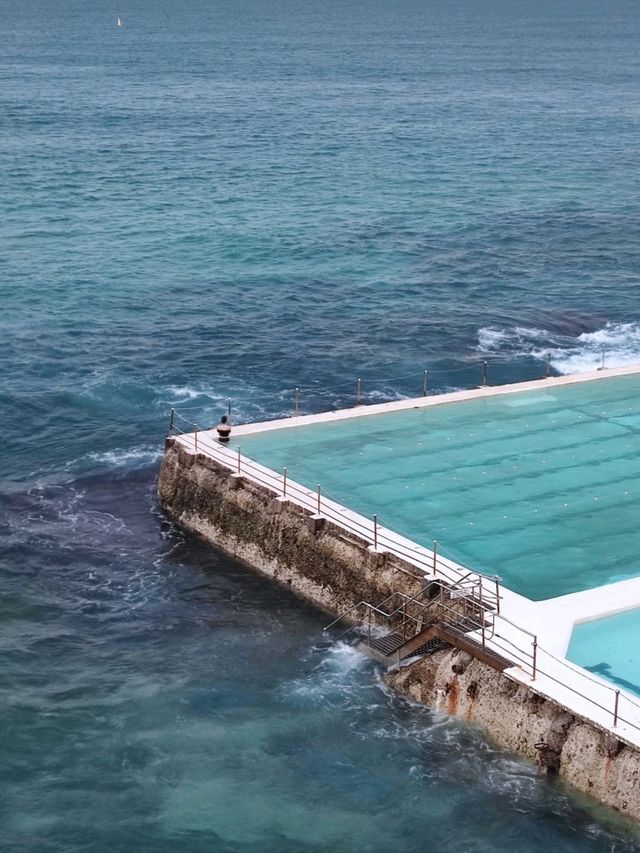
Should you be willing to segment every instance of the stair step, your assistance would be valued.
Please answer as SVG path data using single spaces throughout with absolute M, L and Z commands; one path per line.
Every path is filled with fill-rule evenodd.
M 462 630 L 451 627 L 447 627 L 445 633 L 450 635 L 452 641 L 456 638 L 461 641 L 469 652 L 500 671 L 510 667 L 514 664 L 498 653 L 487 647 L 483 647 L 481 641 L 472 638 Z
M 434 639 L 429 640 L 412 652 L 410 656 L 424 656 L 435 653 L 435 652 L 449 647 L 448 643 L 438 637 L 432 638 Z
M 372 648 L 386 656 L 390 656 L 400 648 L 408 639 L 396 632 L 391 633 L 381 637 L 372 637 L 369 644 L 371 648 Z
M 390 657 L 412 639 L 412 637 L 404 637 L 398 633 L 394 632 L 384 636 L 372 638 L 369 644 L 373 649 L 385 656 Z M 438 638 L 434 638 L 426 641 L 417 649 L 410 652 L 410 656 L 430 654 L 442 648 L 445 648 L 448 644 Z
M 495 652 L 488 647 L 483 647 L 481 642 L 471 638 L 465 627 L 458 626 L 454 627 L 440 628 L 443 635 L 431 638 L 404 656 L 400 651 L 400 657 L 411 657 L 428 655 L 453 644 L 468 651 L 473 655 L 496 669 L 501 671 L 513 665 L 510 661 Z M 380 637 L 372 637 L 369 646 L 384 657 L 390 658 L 404 646 L 410 642 L 411 637 L 403 637 L 401 633 L 394 632 Z

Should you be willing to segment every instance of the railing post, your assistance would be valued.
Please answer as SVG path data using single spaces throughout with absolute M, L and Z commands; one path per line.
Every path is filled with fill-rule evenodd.
M 620 690 L 616 688 L 615 695 L 614 716 L 614 720 L 613 724 L 614 728 L 617 725 L 618 719 L 619 699 L 620 695 Z
M 369 608 L 367 609 L 368 615 L 368 644 L 370 647 L 371 641 L 371 609 Z
M 300 410 L 299 388 L 297 387 L 296 386 L 294 394 L 295 404 L 295 417 L 299 416 Z
M 496 575 L 494 578 L 495 585 L 496 603 L 496 609 L 498 616 L 500 613 L 500 577 Z
M 549 378 L 551 373 L 551 354 L 550 351 L 547 355 L 546 376 L 546 378 Z
M 537 634 L 533 640 L 532 666 L 532 680 L 535 680 L 537 675 Z
M 174 408 L 171 408 L 170 413 L 170 414 L 169 435 L 172 431 L 174 426 L 174 420 L 175 412 Z
M 241 470 L 241 447 L 237 447 L 237 473 L 240 474 Z
M 287 467 L 284 467 L 283 474 L 283 498 L 286 497 L 287 489 Z
M 433 566 L 432 566 L 434 578 L 436 576 L 437 572 L 437 541 L 433 539 Z
M 482 386 L 485 387 L 488 385 L 488 364 L 486 360 L 483 363 L 483 377 Z
M 227 403 L 227 415 L 230 422 L 231 419 L 231 400 L 232 399 L 228 398 Z
M 377 550 L 378 542 L 378 533 L 377 529 L 378 523 L 378 518 L 377 514 L 373 514 L 373 535 L 374 549 Z
M 198 451 L 198 435 L 199 427 L 197 423 L 195 423 L 194 426 L 195 427 L 194 434 L 194 443 L 195 453 L 199 452 Z
M 428 394 L 428 369 L 424 369 L 423 384 L 423 396 L 427 396 Z
M 361 397 L 362 381 L 359 377 L 357 380 L 356 400 L 356 404 L 358 407 L 361 403 Z
M 317 514 L 320 515 L 321 513 L 321 485 L 317 483 Z
M 605 370 L 605 365 L 606 347 L 604 346 L 603 345 L 602 352 L 601 370 Z

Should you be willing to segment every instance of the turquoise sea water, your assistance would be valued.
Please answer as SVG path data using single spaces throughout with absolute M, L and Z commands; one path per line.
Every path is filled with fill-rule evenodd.
M 635 609 L 612 616 L 580 624 L 574 627 L 567 656 L 573 661 L 626 690 L 640 697 L 640 657 L 637 640 L 640 629 L 640 613 Z
M 625 377 L 384 414 L 242 436 L 231 442 L 245 454 L 281 472 L 286 465 L 290 477 L 330 497 L 370 518 L 376 513 L 380 523 L 429 547 L 436 539 L 440 550 L 475 569 L 500 576 L 507 587 L 536 600 L 567 594 L 640 574 L 640 532 L 637 525 L 637 508 L 640 495 L 640 375 Z
M 356 0 L 350 4 L 243 0 L 128 0 L 118 7 L 80 1 L 4 0 L 0 62 L 0 303 L 2 450 L 0 457 L 0 848 L 9 851 L 365 851 L 636 850 L 637 837 L 489 744 L 477 730 L 417 708 L 383 691 L 376 667 L 321 634 L 325 617 L 173 528 L 156 510 L 155 477 L 170 406 L 205 424 L 217 418 L 231 396 L 236 420 L 261 419 L 291 412 L 296 385 L 306 412 L 350 404 L 361 376 L 366 402 L 418 393 L 427 367 L 434 392 L 478 383 L 487 357 L 491 382 L 539 376 L 549 348 L 559 371 L 594 366 L 604 343 L 608 364 L 640 359 L 640 174 L 636 167 L 640 112 L 639 20 L 633 2 L 443 2 Z

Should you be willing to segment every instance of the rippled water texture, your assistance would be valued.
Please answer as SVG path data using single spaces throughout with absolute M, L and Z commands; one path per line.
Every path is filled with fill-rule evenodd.
M 633 3 L 443 2 L 230 2 L 130 0 L 120 9 L 95 3 L 4 0 L 0 62 L 0 282 L 2 455 L 0 459 L 0 703 L 0 849 L 11 851 L 259 851 L 518 850 L 616 851 L 640 849 L 636 835 L 563 788 L 539 779 L 529 765 L 494 749 L 476 729 L 408 704 L 384 691 L 376 666 L 321 633 L 326 617 L 173 528 L 157 513 L 154 479 L 170 406 L 205 425 L 231 400 L 238 421 L 289 413 L 297 386 L 306 412 L 352 403 L 358 376 L 367 401 L 420 393 L 425 367 L 434 391 L 477 384 L 486 357 L 492 382 L 540 376 L 548 349 L 559 372 L 595 366 L 605 344 L 608 364 L 640 360 L 638 301 L 640 226 L 638 16 Z

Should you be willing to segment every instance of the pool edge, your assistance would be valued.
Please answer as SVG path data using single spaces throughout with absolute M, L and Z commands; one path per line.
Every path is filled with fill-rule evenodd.
M 481 386 L 477 388 L 374 404 L 370 405 L 360 405 L 349 408 L 314 414 L 308 414 L 238 425 L 233 427 L 233 437 L 322 423 L 330 423 L 342 420 L 419 408 L 424 408 L 537 390 L 543 390 L 586 382 L 603 380 L 633 375 L 640 373 L 640 364 L 616 368 L 606 368 L 586 373 L 573 374 L 494 386 Z

